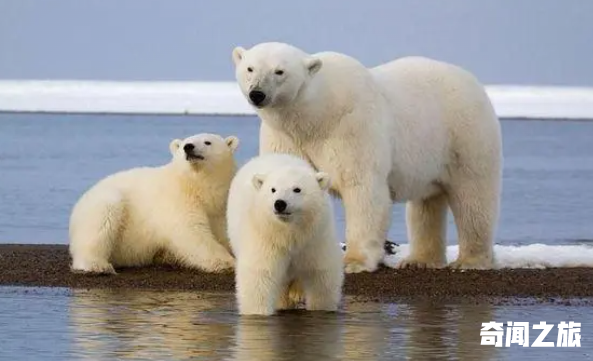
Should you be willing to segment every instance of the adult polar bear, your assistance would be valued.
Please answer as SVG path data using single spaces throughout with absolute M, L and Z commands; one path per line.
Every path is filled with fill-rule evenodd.
M 473 75 L 457 66 L 422 57 L 407 57 L 368 69 L 355 59 L 343 54 L 332 52 L 309 54 L 289 44 L 271 42 L 258 44 L 249 49 L 237 46 L 232 53 L 238 83 L 243 93 L 262 120 L 260 131 L 260 154 L 275 152 L 291 153 L 307 159 L 316 169 L 328 173 L 333 180 L 332 191 L 343 199 L 346 219 L 346 239 L 345 270 L 349 273 L 376 270 L 384 254 L 383 247 L 390 225 L 392 203 L 407 201 L 406 217 L 411 254 L 399 263 L 399 267 L 439 268 L 446 265 L 446 223 L 448 206 L 452 209 L 459 236 L 459 257 L 449 267 L 465 269 L 487 269 L 493 266 L 493 241 L 499 214 L 503 157 L 500 124 L 484 88 Z

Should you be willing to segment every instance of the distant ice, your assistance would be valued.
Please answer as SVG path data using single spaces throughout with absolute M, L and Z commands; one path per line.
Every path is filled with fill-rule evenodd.
M 0 111 L 31 112 L 101 113 L 230 115 L 254 115 L 254 111 L 244 98 L 235 82 L 131 82 L 85 81 L 0 80 Z M 491 85 L 487 89 L 497 113 L 501 118 L 570 119 L 593 119 L 593 88 L 541 86 Z

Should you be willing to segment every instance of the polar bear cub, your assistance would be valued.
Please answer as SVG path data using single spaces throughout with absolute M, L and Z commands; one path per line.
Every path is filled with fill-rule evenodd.
M 315 171 L 306 161 L 295 156 L 277 153 L 256 157 L 248 162 L 239 170 L 230 187 L 227 211 L 228 233 L 232 250 L 236 259 L 236 286 L 239 314 L 271 315 L 278 309 L 288 308 L 290 290 L 303 290 L 307 310 L 336 311 L 340 300 L 344 275 L 342 250 L 336 237 L 333 212 L 328 192 L 330 180 L 327 174 Z
M 226 235 L 226 204 L 229 187 L 237 168 L 234 153 L 240 141 L 233 135 L 224 139 L 220 135 L 203 133 L 182 140 L 174 139 L 169 146 L 172 158 L 168 164 L 157 167 L 141 167 L 119 172 L 105 178 L 85 192 L 73 208 L 70 220 L 70 253 L 73 260 L 71 268 L 73 272 L 107 273 L 116 274 L 114 267 L 131 267 L 151 264 L 160 257 L 164 261 L 212 272 L 233 268 L 234 261 Z

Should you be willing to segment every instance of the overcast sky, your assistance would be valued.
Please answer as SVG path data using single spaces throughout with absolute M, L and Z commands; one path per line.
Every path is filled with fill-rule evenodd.
M 235 45 L 250 46 L 259 42 L 275 40 L 292 43 L 310 52 L 329 50 L 344 52 L 371 66 L 405 55 L 424 55 L 459 64 L 474 72 L 485 83 L 593 85 L 593 0 L 390 0 L 362 1 L 340 0 L 252 0 L 212 0 L 0 0 L 0 79 L 89 79 L 112 80 L 234 80 L 231 52 Z

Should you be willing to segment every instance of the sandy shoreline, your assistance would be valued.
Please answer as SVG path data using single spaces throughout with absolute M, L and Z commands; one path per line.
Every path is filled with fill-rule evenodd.
M 384 301 L 412 298 L 445 299 L 469 301 L 489 301 L 497 303 L 525 299 L 537 302 L 571 304 L 575 302 L 593 304 L 593 268 L 546 269 L 542 270 L 525 269 L 489 271 L 411 270 L 396 270 L 383 268 L 374 273 L 347 275 L 344 287 L 344 294 L 374 301 Z M 35 286 L 81 288 L 87 289 L 98 288 L 150 289 L 155 290 L 186 290 L 208 292 L 234 292 L 234 273 L 209 274 L 197 271 L 168 267 L 156 267 L 118 270 L 119 274 L 115 276 L 91 276 L 74 274 L 69 271 L 70 260 L 66 245 L 22 245 L 6 244 L 0 246 L 0 286 Z

